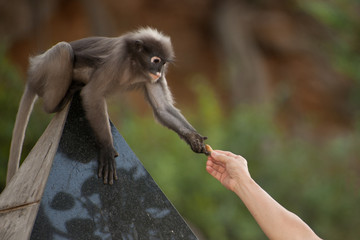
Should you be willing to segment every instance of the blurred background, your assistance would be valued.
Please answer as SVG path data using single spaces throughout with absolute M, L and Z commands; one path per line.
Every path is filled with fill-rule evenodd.
M 199 132 L 208 137 L 207 141 L 215 149 L 229 150 L 246 157 L 252 177 L 280 203 L 303 219 L 324 239 L 357 239 L 360 234 L 360 75 L 360 2 L 356 0 L 183 0 L 138 1 L 134 0 L 0 0 L 0 190 L 4 189 L 7 162 L 13 125 L 26 77 L 29 56 L 41 53 L 59 41 L 70 41 L 94 35 L 117 36 L 143 26 L 155 27 L 171 37 L 176 55 L 176 62 L 170 67 L 167 78 L 178 107 Z M 192 153 L 189 147 L 174 133 L 154 122 L 150 108 L 139 93 L 134 92 L 121 96 L 114 96 L 108 101 L 111 119 L 163 191 L 201 239 L 267 239 L 236 195 L 225 189 L 205 171 L 206 156 Z M 52 116 L 44 114 L 38 100 L 28 128 L 23 153 L 23 159 L 28 153 L 44 130 Z

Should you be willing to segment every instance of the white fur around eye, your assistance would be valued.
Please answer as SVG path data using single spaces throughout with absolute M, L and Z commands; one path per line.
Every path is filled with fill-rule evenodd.
M 151 62 L 154 63 L 160 63 L 161 62 L 161 58 L 160 58 L 156 56 L 155 56 L 151 58 Z

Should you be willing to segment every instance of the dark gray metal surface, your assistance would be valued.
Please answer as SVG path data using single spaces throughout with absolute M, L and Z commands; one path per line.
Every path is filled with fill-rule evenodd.
M 97 167 L 97 154 L 98 150 L 91 130 L 84 115 L 78 95 L 73 100 L 56 155 L 52 167 L 31 236 L 31 240 L 40 239 L 84 239 L 88 240 L 105 239 L 197 239 L 183 219 L 161 191 L 122 137 L 112 124 L 112 131 L 115 147 L 119 154 L 116 161 L 119 180 L 114 182 L 112 186 L 105 185 L 96 177 Z

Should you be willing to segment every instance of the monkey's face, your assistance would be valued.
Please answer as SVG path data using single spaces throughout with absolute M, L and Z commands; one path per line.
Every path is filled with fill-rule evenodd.
M 166 49 L 158 42 L 154 40 L 147 39 L 145 40 L 136 40 L 134 46 L 133 44 L 135 50 L 132 55 L 137 65 L 146 79 L 153 83 L 157 81 L 162 77 L 165 72 L 166 68 L 166 62 L 171 61 L 172 55 L 168 54 Z
M 160 57 L 161 55 L 157 52 L 151 50 L 153 49 L 143 49 L 143 53 L 141 54 L 142 60 L 141 59 L 143 70 L 144 68 L 144 73 L 149 80 L 153 83 L 157 81 L 160 77 L 161 78 L 165 71 L 166 65 L 166 61 L 164 57 Z

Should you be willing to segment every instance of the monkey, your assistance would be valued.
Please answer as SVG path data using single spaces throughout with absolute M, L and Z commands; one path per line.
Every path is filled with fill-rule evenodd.
M 174 105 L 174 101 L 165 76 L 169 65 L 174 61 L 174 51 L 169 37 L 155 29 L 146 27 L 122 35 L 118 37 L 90 37 L 68 42 L 60 42 L 41 54 L 30 58 L 26 84 L 19 106 L 12 137 L 8 166 L 7 179 L 7 184 L 19 167 L 19 163 L 26 130 L 30 115 L 35 101 L 39 98 L 43 98 L 43 108 L 46 113 L 55 113 L 63 109 L 76 91 L 80 91 L 82 102 L 86 117 L 94 133 L 99 147 L 98 166 L 97 176 L 103 179 L 104 184 L 112 184 L 118 177 L 116 171 L 115 159 L 118 155 L 113 144 L 106 101 L 106 97 L 118 90 L 122 92 L 139 89 L 144 93 L 145 98 L 152 108 L 155 119 L 161 124 L 178 134 L 191 148 L 196 153 L 203 153 L 208 154 L 204 142 L 207 138 L 199 134 Z

